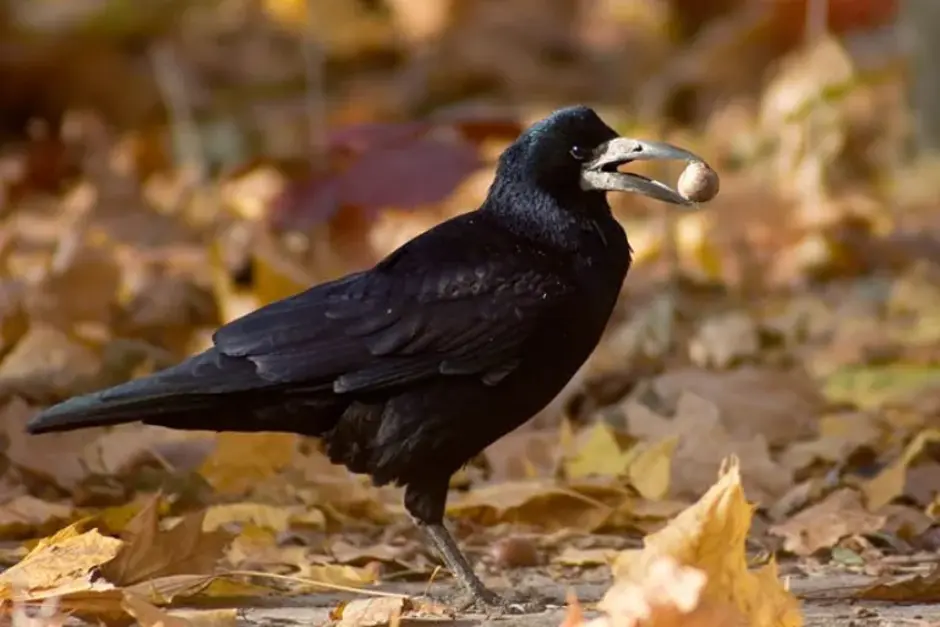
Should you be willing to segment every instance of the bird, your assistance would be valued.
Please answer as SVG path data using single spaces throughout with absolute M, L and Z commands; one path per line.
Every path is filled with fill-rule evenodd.
M 499 156 L 493 181 L 480 207 L 441 222 L 394 250 L 370 268 L 328 281 L 262 307 L 216 329 L 210 348 L 166 369 L 105 389 L 68 399 L 41 411 L 25 427 L 31 435 L 133 422 L 178 429 L 248 432 L 289 432 L 319 438 L 330 461 L 371 477 L 373 484 L 403 486 L 405 509 L 462 587 L 467 607 L 506 607 L 507 600 L 483 585 L 443 522 L 451 476 L 486 447 L 525 422 L 550 403 L 593 352 L 606 327 L 631 264 L 632 249 L 607 200 L 607 192 L 636 193 L 684 209 L 695 204 L 664 183 L 617 168 L 641 160 L 702 161 L 697 155 L 671 144 L 621 137 L 590 107 L 577 104 L 559 109 L 525 129 Z

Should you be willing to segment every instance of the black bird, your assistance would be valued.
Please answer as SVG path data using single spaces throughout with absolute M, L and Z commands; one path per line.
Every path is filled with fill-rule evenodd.
M 635 192 L 676 205 L 692 205 L 664 183 L 616 170 L 621 164 L 650 159 L 700 160 L 696 155 L 668 144 L 621 138 L 587 106 L 562 108 L 529 128 L 501 155 L 487 198 L 479 209 L 447 220 L 403 245 L 369 270 L 321 284 L 232 321 L 215 332 L 213 347 L 171 368 L 105 390 L 67 400 L 40 413 L 26 428 L 36 434 L 137 421 L 178 429 L 292 432 L 322 438 L 331 461 L 371 476 L 376 485 L 394 483 L 405 487 L 404 506 L 478 605 L 503 605 L 504 601 L 480 582 L 443 523 L 449 480 L 454 472 L 494 441 L 523 424 L 555 397 L 597 346 L 632 260 L 625 232 L 611 214 L 605 191 Z

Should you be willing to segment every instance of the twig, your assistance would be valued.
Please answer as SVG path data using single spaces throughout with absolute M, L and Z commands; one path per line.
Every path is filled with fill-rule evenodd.
M 408 595 L 358 588 L 314 580 L 302 577 L 270 573 L 266 573 L 262 571 L 242 570 L 233 570 L 220 573 L 220 576 L 245 576 L 287 581 L 320 587 L 326 589 L 341 591 L 380 597 L 401 598 L 408 599 Z

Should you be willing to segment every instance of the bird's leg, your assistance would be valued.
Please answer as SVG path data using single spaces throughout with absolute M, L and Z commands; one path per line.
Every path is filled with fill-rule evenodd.
M 500 596 L 488 589 L 476 575 L 471 565 L 460 550 L 452 536 L 442 523 L 427 524 L 420 521 L 416 521 L 434 546 L 447 567 L 473 597 L 473 601 L 490 606 L 501 606 L 506 603 Z
M 445 507 L 449 480 L 449 475 L 419 483 L 409 483 L 405 492 L 405 507 L 417 525 L 426 535 L 447 567 L 471 595 L 473 605 L 489 607 L 503 607 L 507 603 L 500 596 L 489 590 L 475 574 L 472 567 L 460 550 L 452 536 L 443 524 L 443 515 Z

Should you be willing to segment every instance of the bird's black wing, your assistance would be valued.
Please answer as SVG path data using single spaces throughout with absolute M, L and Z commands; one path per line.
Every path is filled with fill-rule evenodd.
M 216 348 L 225 355 L 246 358 L 254 362 L 259 376 L 273 384 L 303 384 L 312 388 L 331 388 L 338 393 L 371 391 L 415 382 L 439 375 L 475 375 L 493 385 L 517 367 L 522 346 L 542 317 L 570 293 L 573 287 L 557 272 L 534 268 L 520 259 L 481 254 L 476 259 L 433 265 L 404 263 L 380 265 L 377 269 L 319 286 L 258 310 L 219 329 L 214 336 Z

